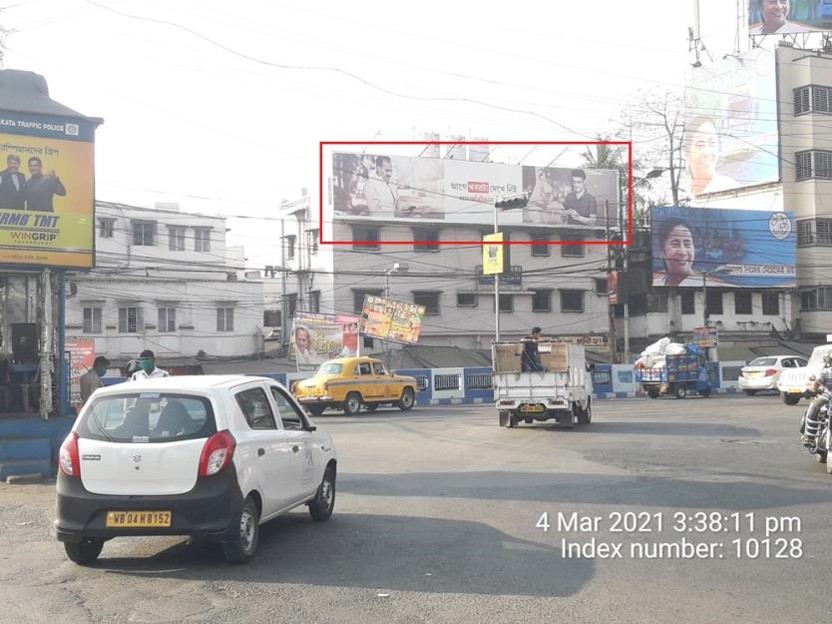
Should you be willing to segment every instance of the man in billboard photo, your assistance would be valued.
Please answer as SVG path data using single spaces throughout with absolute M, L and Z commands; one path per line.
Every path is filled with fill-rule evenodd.
M 7 156 L 7 168 L 0 173 L 0 209 L 9 209 L 22 210 L 26 207 L 23 192 L 26 182 L 26 177 L 19 169 L 21 162 L 20 157 L 14 153 Z
M 789 0 L 755 0 L 759 12 L 763 23 L 756 29 L 752 30 L 752 34 L 762 35 L 769 34 L 788 34 L 812 32 L 812 29 L 802 25 L 788 21 L 790 9 L 790 5 Z
M 300 325 L 295 328 L 294 336 L 295 352 L 297 363 L 301 365 L 306 364 L 317 364 L 321 363 L 321 359 L 315 350 L 311 333 L 307 327 Z
M 597 201 L 595 197 L 586 190 L 586 173 L 580 169 L 574 169 L 571 174 L 572 182 L 572 191 L 566 197 L 564 203 L 569 224 L 595 225 L 597 219 Z
M 45 176 L 42 171 L 43 167 L 41 159 L 37 157 L 31 157 L 28 161 L 30 177 L 25 186 L 23 192 L 27 211 L 54 212 L 53 203 L 53 197 L 57 195 L 63 197 L 67 195 L 66 189 L 54 170 L 50 170 Z
M 387 156 L 376 157 L 375 168 L 376 177 L 369 177 L 364 183 L 363 190 L 368 206 L 369 216 L 376 217 L 376 216 L 394 218 L 399 198 L 398 186 L 391 182 L 393 171 L 393 163 L 391 158 Z
M 718 173 L 716 169 L 721 150 L 720 137 L 717 128 L 717 123 L 710 117 L 700 116 L 685 125 L 685 155 L 690 181 L 690 191 L 694 198 L 700 195 L 732 189 L 737 187 L 738 183 L 731 177 Z

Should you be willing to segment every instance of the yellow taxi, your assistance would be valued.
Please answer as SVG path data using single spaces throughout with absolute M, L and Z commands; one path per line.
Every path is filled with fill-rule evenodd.
M 379 405 L 387 404 L 397 406 L 404 411 L 412 409 L 415 403 L 418 386 L 417 381 L 414 377 L 395 375 L 387 371 L 380 360 L 368 357 L 348 357 L 329 360 L 321 365 L 312 378 L 295 382 L 292 387 L 293 395 L 314 415 L 319 415 L 327 408 L 341 409 L 347 414 L 352 415 L 360 411 L 362 404 L 369 411 L 375 411 Z

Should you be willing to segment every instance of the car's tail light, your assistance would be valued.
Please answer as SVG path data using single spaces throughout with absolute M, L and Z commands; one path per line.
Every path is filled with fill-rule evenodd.
M 201 455 L 198 475 L 201 477 L 211 476 L 219 473 L 227 467 L 231 462 L 236 443 L 234 438 L 229 431 L 225 430 L 216 433 L 206 440 Z
M 765 371 L 765 376 L 768 377 L 776 375 L 778 371 L 776 369 L 770 368 Z
M 80 477 L 80 460 L 78 444 L 78 434 L 72 431 L 66 438 L 60 448 L 59 455 L 59 464 L 60 470 L 65 476 L 72 477 Z

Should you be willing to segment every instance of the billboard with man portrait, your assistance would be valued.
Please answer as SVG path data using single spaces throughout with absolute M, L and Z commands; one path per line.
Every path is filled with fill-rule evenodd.
M 96 121 L 87 119 L 0 111 L 0 226 L 0 263 L 83 268 L 91 268 L 94 264 L 94 136 Z
M 332 156 L 332 205 L 335 219 L 362 217 L 381 220 L 437 221 L 450 224 L 485 225 L 493 223 L 494 203 L 500 200 L 525 195 L 529 200 L 526 206 L 500 211 L 500 224 L 559 226 L 581 230 L 616 227 L 619 213 L 619 183 L 617 170 L 605 170 L 525 166 L 496 163 L 377 154 L 334 152 Z
M 771 50 L 756 48 L 741 56 L 729 55 L 716 63 L 692 69 L 688 77 L 685 92 L 685 108 L 683 149 L 686 168 L 683 189 L 691 199 L 691 205 L 697 205 L 703 195 L 778 181 L 780 177 L 778 120 L 775 55 Z
M 684 207 L 654 207 L 651 216 L 653 272 L 652 286 L 704 288 L 705 284 L 709 287 L 790 288 L 796 285 L 795 259 L 796 249 L 796 229 L 793 214 L 788 212 L 777 212 Z
M 360 320 L 357 316 L 296 312 L 293 321 L 293 329 L 290 341 L 290 359 L 294 359 L 299 371 L 315 370 L 321 364 L 333 358 L 359 356 L 359 334 Z

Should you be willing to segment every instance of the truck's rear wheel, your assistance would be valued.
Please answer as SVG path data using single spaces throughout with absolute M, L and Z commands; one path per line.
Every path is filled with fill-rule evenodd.
M 510 413 L 509 416 L 508 426 L 509 428 L 513 428 L 517 427 L 518 423 L 518 418 L 514 413 Z
M 588 400 L 587 405 L 585 409 L 579 407 L 577 416 L 578 424 L 583 425 L 590 424 L 592 416 L 591 400 Z
M 687 388 L 684 384 L 680 384 L 675 388 L 674 394 L 677 399 L 683 399 L 687 397 Z
M 499 426 L 504 427 L 508 427 L 510 415 L 508 411 L 500 410 L 498 415 L 499 417 Z

